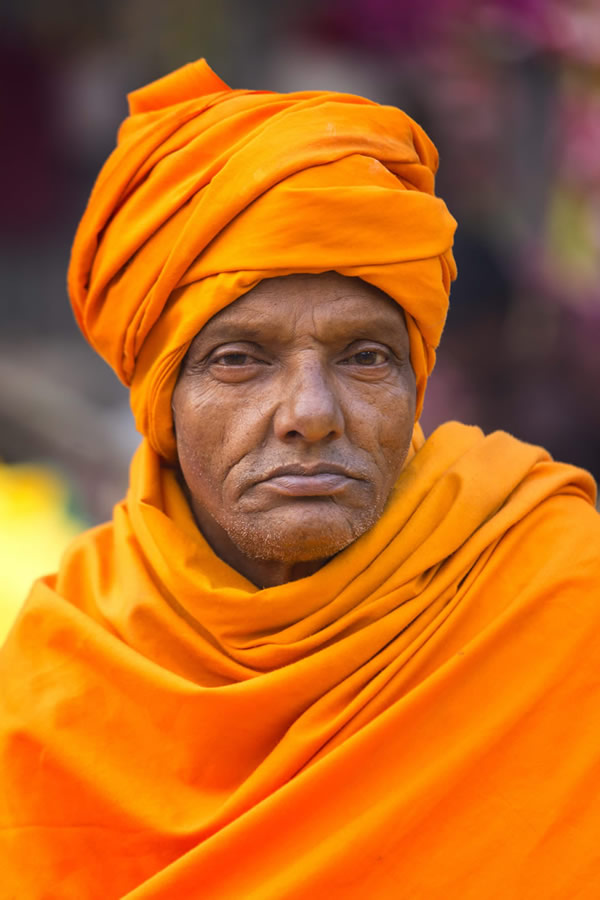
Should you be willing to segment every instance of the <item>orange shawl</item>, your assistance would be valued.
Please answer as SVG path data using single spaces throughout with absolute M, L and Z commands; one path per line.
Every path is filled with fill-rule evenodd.
M 597 649 L 600 620 L 600 519 L 590 503 L 595 487 L 586 472 L 552 462 L 545 452 L 498 432 L 486 438 L 475 428 L 450 423 L 435 431 L 406 468 L 377 526 L 310 578 L 260 591 L 213 555 L 198 533 L 174 473 L 145 442 L 133 460 L 130 494 L 115 510 L 114 522 L 81 536 L 68 553 L 58 574 L 38 581 L 0 656 L 0 780 L 1 897 L 22 900 L 172 900 L 178 898 L 265 900 L 404 898 L 483 900 L 595 900 L 600 894 L 600 729 Z

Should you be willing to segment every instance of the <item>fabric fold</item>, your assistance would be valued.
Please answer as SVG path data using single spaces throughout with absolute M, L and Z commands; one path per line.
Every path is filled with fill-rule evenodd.
M 558 846 L 565 884 L 574 885 L 586 857 L 587 835 L 597 834 L 597 814 L 583 802 L 596 791 L 597 718 L 586 696 L 598 619 L 598 526 L 592 477 L 500 432 L 485 438 L 477 428 L 448 423 L 431 435 L 404 470 L 383 516 L 374 528 L 310 578 L 260 591 L 218 559 L 199 535 L 173 470 L 144 442 L 133 462 L 130 492 L 110 523 L 81 537 L 67 554 L 58 575 L 37 583 L 4 648 L 1 749 L 6 790 L 0 806 L 0 832 L 5 884 L 22 898 L 39 898 L 37 884 L 59 884 L 56 897 L 163 898 L 194 895 L 199 883 L 205 897 L 330 897 L 342 888 L 348 897 L 393 896 L 397 882 L 440 896 L 456 883 L 467 884 L 466 897 L 487 896 L 490 867 L 478 865 L 510 831 L 516 850 L 498 873 L 499 896 L 526 896 L 514 887 L 549 871 Z M 573 733 L 574 747 L 562 752 L 574 703 L 585 726 Z M 96 859 L 111 859 L 113 871 L 96 884 Z M 570 842 L 568 820 L 573 803 L 578 811 L 578 841 Z M 33 868 L 29 863 L 31 839 L 42 849 Z M 305 861 L 300 882 L 291 877 L 298 859 Z

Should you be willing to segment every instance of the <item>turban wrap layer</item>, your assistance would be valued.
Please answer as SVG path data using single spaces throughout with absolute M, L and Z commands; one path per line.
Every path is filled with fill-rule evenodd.
M 278 93 L 232 90 L 201 59 L 129 95 L 130 115 L 120 127 L 117 146 L 99 175 L 74 242 L 68 278 L 69 291 L 76 319 L 88 341 L 131 389 L 131 402 L 137 427 L 159 454 L 171 462 L 176 458 L 170 400 L 180 366 L 191 340 L 211 317 L 264 279 L 298 272 L 315 273 L 332 270 L 370 282 L 398 302 L 405 311 L 417 384 L 417 419 L 446 316 L 450 283 L 456 272 L 451 251 L 455 223 L 442 200 L 434 196 L 434 176 L 438 160 L 436 149 L 423 130 L 402 111 L 355 96 L 329 92 Z

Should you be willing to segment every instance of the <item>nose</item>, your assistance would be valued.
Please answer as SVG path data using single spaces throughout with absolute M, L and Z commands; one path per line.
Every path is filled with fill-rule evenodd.
M 344 430 L 344 417 L 335 388 L 322 362 L 315 359 L 308 359 L 295 363 L 281 385 L 281 398 L 274 417 L 274 426 L 276 437 L 286 441 L 300 439 L 310 443 L 333 439 L 340 436 Z

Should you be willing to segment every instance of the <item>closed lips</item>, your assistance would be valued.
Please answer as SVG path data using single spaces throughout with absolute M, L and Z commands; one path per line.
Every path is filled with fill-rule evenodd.
M 284 466 L 274 470 L 268 477 L 257 483 L 258 487 L 262 486 L 288 496 L 330 496 L 340 493 L 349 487 L 357 478 L 354 474 L 350 474 L 348 470 L 338 465 L 328 464 L 320 464 L 315 466 L 307 467 L 295 465 Z
M 320 463 L 315 465 L 305 466 L 297 464 L 291 464 L 278 467 L 270 472 L 258 481 L 264 482 L 285 476 L 304 478 L 310 478 L 320 476 L 339 476 L 350 479 L 364 480 L 364 476 L 335 463 Z

